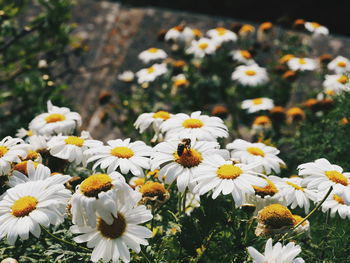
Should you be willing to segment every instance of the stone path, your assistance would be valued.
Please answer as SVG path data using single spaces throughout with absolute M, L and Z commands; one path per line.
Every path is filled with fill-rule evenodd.
M 157 41 L 156 34 L 162 29 L 168 29 L 183 22 L 192 27 L 204 30 L 219 26 L 229 27 L 235 20 L 228 18 L 223 18 L 168 10 L 148 8 L 143 9 L 137 8 L 128 8 L 116 3 L 88 0 L 79 0 L 74 10 L 73 20 L 78 25 L 74 33 L 90 48 L 80 56 L 73 56 L 68 58 L 72 69 L 56 81 L 68 84 L 69 88 L 67 94 L 73 101 L 77 110 L 81 113 L 84 121 L 83 128 L 89 130 L 94 138 L 105 140 L 122 136 L 113 123 L 120 117 L 115 112 L 115 107 L 122 107 L 114 95 L 123 84 L 116 79 L 118 74 L 127 69 L 135 71 L 141 68 L 141 64 L 137 58 L 140 51 L 153 46 L 162 48 L 163 43 Z M 350 57 L 350 39 L 342 37 L 332 37 L 313 40 L 315 56 L 325 53 L 340 54 Z M 104 105 L 100 104 L 98 98 L 102 93 L 112 95 L 111 102 Z

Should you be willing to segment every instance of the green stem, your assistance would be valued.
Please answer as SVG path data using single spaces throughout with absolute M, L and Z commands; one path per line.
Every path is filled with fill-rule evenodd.
M 142 248 L 140 251 L 141 253 L 148 263 L 151 263 L 150 259 L 148 258 L 146 254 L 142 251 Z
M 45 232 L 51 237 L 59 241 L 60 242 L 70 246 L 72 246 L 88 252 L 91 253 L 91 250 L 87 248 L 77 245 L 68 241 L 62 239 L 58 237 L 52 233 L 48 231 L 45 227 L 41 226 L 41 227 L 44 231 Z
M 187 187 L 186 189 L 183 196 L 183 201 L 182 199 L 183 203 L 182 201 L 182 208 L 184 214 L 186 210 L 186 198 L 188 190 Z
M 294 230 L 305 222 L 312 214 L 318 210 L 325 201 L 332 191 L 333 190 L 333 186 L 331 186 L 328 191 L 326 195 L 324 197 L 321 202 L 317 204 L 313 210 L 302 220 L 289 231 L 284 234 L 279 240 L 278 238 L 278 242 L 286 238 L 290 232 Z

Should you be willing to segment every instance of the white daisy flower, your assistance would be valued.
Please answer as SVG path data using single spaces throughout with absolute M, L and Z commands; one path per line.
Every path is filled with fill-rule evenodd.
M 173 141 L 168 141 L 157 144 L 153 149 L 154 152 L 151 159 L 151 168 L 152 170 L 160 168 L 158 175 L 158 177 L 165 176 L 165 184 L 172 184 L 176 179 L 178 190 L 183 193 L 188 186 L 191 191 L 196 183 L 192 181 L 202 163 L 204 156 L 208 154 L 209 155 L 220 152 L 218 142 L 200 141 L 191 141 L 190 149 L 184 149 L 184 151 L 180 157 L 177 150 L 180 140 L 175 140 Z
M 134 75 L 135 75 L 132 71 L 128 70 L 126 71 L 125 71 L 118 75 L 118 79 L 121 81 L 128 82 L 132 82 L 134 79 Z
M 43 152 L 48 150 L 47 141 L 47 140 L 44 136 L 38 135 L 34 135 L 29 138 L 29 143 L 32 150 L 36 152 Z
M 26 164 L 26 172 L 25 174 L 17 170 L 14 170 L 11 176 L 9 176 L 9 180 L 7 184 L 11 187 L 21 184 L 33 181 L 45 181 L 45 183 L 49 186 L 56 184 L 62 184 L 62 185 L 68 181 L 71 177 L 72 176 L 60 174 L 52 174 L 49 168 L 41 164 L 36 164 L 32 161 L 28 161 Z
M 168 31 L 165 36 L 165 40 L 167 41 L 171 40 L 175 42 L 183 42 L 187 43 L 191 41 L 195 38 L 195 33 L 191 28 L 182 26 L 176 26 L 168 30 Z
M 18 129 L 15 136 L 18 138 L 24 139 L 22 138 L 28 138 L 34 135 L 33 131 L 31 130 L 27 130 L 23 128 L 19 128 L 21 129 Z
M 265 173 L 270 174 L 272 170 L 279 174 L 281 166 L 285 166 L 285 162 L 277 156 L 280 152 L 277 148 L 265 145 L 264 143 L 251 143 L 241 139 L 237 139 L 230 143 L 225 147 L 229 150 L 232 150 L 231 155 L 232 158 L 240 160 L 243 164 L 249 164 L 258 162 L 260 165 L 256 167 L 256 171 Z
M 298 177 L 286 178 L 281 178 L 274 176 L 269 177 L 278 187 L 280 189 L 281 195 L 285 201 L 285 205 L 291 207 L 291 209 L 295 209 L 297 207 L 304 208 L 306 215 L 310 209 L 310 201 L 316 201 L 317 197 L 316 191 L 305 188 L 302 184 L 303 179 Z
M 48 111 L 47 113 L 43 113 L 39 115 L 32 120 L 29 125 L 29 129 L 33 130 L 35 133 L 48 136 L 61 133 L 64 134 L 71 134 L 76 128 L 80 127 L 81 123 L 81 116 L 75 112 L 71 112 L 69 108 L 64 107 L 60 107 L 54 106 L 49 100 L 47 103 Z
M 162 63 L 164 64 L 154 64 L 150 67 L 139 70 L 136 74 L 136 75 L 138 79 L 138 83 L 140 84 L 148 82 L 152 82 L 158 77 L 166 73 L 167 72 L 167 68 L 166 64 Z
M 101 169 L 107 169 L 107 174 L 117 170 L 118 166 L 121 172 L 121 173 L 125 175 L 129 173 L 129 171 L 136 176 L 144 176 L 144 172 L 143 169 L 150 169 L 149 158 L 152 153 L 152 148 L 141 141 L 130 142 L 130 138 L 123 140 L 119 139 L 115 140 L 109 140 L 106 146 L 102 146 L 94 147 L 85 151 L 84 153 L 93 155 L 88 159 L 87 163 L 94 162 L 93 169 L 94 171 L 99 165 Z
M 198 183 L 192 191 L 201 195 L 213 190 L 212 198 L 215 199 L 221 193 L 224 195 L 231 194 L 237 207 L 243 205 L 245 194 L 254 194 L 254 190 L 253 185 L 262 187 L 266 185 L 266 181 L 256 175 L 257 173 L 253 171 L 254 163 L 253 165 L 233 164 L 232 161 L 227 161 L 219 155 L 213 154 L 204 158 L 203 165 L 199 167 L 194 180 Z
M 338 74 L 334 75 L 325 75 L 325 81 L 323 82 L 324 90 L 326 94 L 338 94 L 345 91 L 350 91 L 350 85 L 348 76 L 343 74 Z
M 119 172 L 114 172 L 109 174 L 102 174 L 100 173 L 94 174 L 85 179 L 76 189 L 76 191 L 73 195 L 71 201 L 72 220 L 74 224 L 81 226 L 87 225 L 92 227 L 96 227 L 96 216 L 100 217 L 109 224 L 112 224 L 113 220 L 113 216 L 117 217 L 116 213 L 118 204 L 117 198 L 121 200 L 132 207 L 141 199 L 141 194 L 133 190 L 125 181 L 124 177 Z
M 293 71 L 312 71 L 316 69 L 317 65 L 315 60 L 310 58 L 307 58 L 295 57 L 288 60 L 287 64 L 289 68 Z
M 297 169 L 299 170 L 299 175 L 304 177 L 303 184 L 307 185 L 307 188 L 312 189 L 316 189 L 320 191 L 327 191 L 332 185 L 335 191 L 341 191 L 345 188 L 349 187 L 350 173 L 343 173 L 343 169 L 339 166 L 330 163 L 327 159 L 322 158 L 316 160 L 313 162 L 306 163 L 299 165 Z
M 245 50 L 236 50 L 231 53 L 232 55 L 233 60 L 235 60 L 244 64 L 249 65 L 256 64 L 256 63 L 253 58 L 251 53 L 249 51 Z
M 266 98 L 256 98 L 254 99 L 250 99 L 242 101 L 242 109 L 244 109 L 248 111 L 248 113 L 252 113 L 257 112 L 263 110 L 270 110 L 274 107 L 274 103 L 272 99 Z
M 268 82 L 269 78 L 266 69 L 262 67 L 260 67 L 256 64 L 252 64 L 254 65 L 244 65 L 238 66 L 232 74 L 232 79 L 237 81 L 241 84 L 247 86 L 255 86 L 262 85 Z
M 200 207 L 200 195 L 198 194 L 194 194 L 190 192 L 189 191 L 186 195 L 185 210 L 186 215 L 188 216 L 192 213 L 194 209 Z
M 344 219 L 347 217 L 350 218 L 350 201 L 349 194 L 346 194 L 343 189 L 343 191 L 338 190 L 336 191 L 332 191 L 325 201 L 322 205 L 322 212 L 326 212 L 330 210 L 330 214 L 333 218 L 337 212 L 341 218 Z M 350 191 L 349 189 L 344 190 L 346 191 Z
M 191 45 L 186 51 L 187 54 L 192 54 L 196 57 L 198 58 L 202 58 L 206 55 L 210 55 L 215 53 L 216 49 L 216 44 L 213 40 L 206 38 L 200 38 L 202 39 L 192 41 Z
M 161 49 L 155 48 L 149 48 L 149 49 L 142 51 L 138 56 L 138 57 L 142 62 L 146 64 L 154 60 L 163 59 L 167 58 L 167 55 L 165 51 Z
M 29 145 L 25 144 L 23 140 L 18 138 L 13 138 L 9 136 L 7 136 L 0 141 L 0 176 L 3 175 L 7 175 L 11 170 L 11 164 L 13 163 L 17 163 L 21 162 L 21 158 L 25 158 L 27 154 L 27 150 L 29 149 Z
M 329 33 L 329 29 L 324 26 L 323 26 L 316 22 L 305 22 L 305 28 L 310 32 L 316 35 L 328 35 Z
M 340 74 L 350 72 L 350 63 L 349 59 L 346 58 L 342 56 L 338 56 L 332 60 L 327 66 L 328 69 L 335 72 L 335 73 Z
M 48 227 L 50 224 L 57 225 L 63 222 L 65 209 L 68 201 L 71 195 L 70 191 L 64 188 L 62 184 L 47 185 L 44 181 L 33 181 L 21 184 L 20 184 L 7 190 L 0 202 L 0 238 L 7 236 L 7 241 L 10 245 L 14 244 L 18 236 L 23 240 L 29 239 L 29 233 L 32 233 L 35 237 L 39 238 L 41 230 L 40 226 Z
M 220 118 L 216 117 L 212 117 L 205 115 L 201 115 L 201 111 L 196 111 L 189 115 L 182 113 L 177 114 L 172 117 L 161 124 L 160 128 L 162 132 L 166 133 L 165 140 L 174 139 L 193 138 L 193 139 L 209 141 L 216 141 L 217 138 L 224 138 L 228 137 L 228 130 L 224 123 Z
M 301 247 L 293 242 L 289 242 L 285 247 L 279 242 L 272 246 L 272 237 L 266 242 L 264 254 L 262 254 L 253 247 L 248 247 L 248 251 L 250 255 L 253 259 L 255 263 L 303 263 L 305 262 L 301 257 L 295 258 L 301 251 Z
M 81 243 L 87 242 L 87 246 L 90 248 L 94 248 L 91 257 L 91 262 L 98 262 L 101 258 L 103 262 L 111 262 L 116 263 L 121 261 L 126 262 L 130 262 L 130 254 L 129 249 L 133 250 L 137 253 L 139 253 L 141 249 L 140 245 L 148 245 L 148 241 L 145 239 L 152 237 L 152 231 L 145 227 L 139 225 L 152 219 L 152 213 L 143 206 L 129 207 L 122 202 L 118 205 L 118 209 L 114 211 L 115 216 L 114 217 L 110 225 L 100 217 L 97 218 L 96 227 L 93 228 L 88 226 L 71 226 L 70 231 L 75 234 L 83 234 L 74 238 L 74 242 Z
M 156 111 L 158 112 L 145 113 L 141 114 L 137 119 L 134 124 L 135 128 L 139 130 L 141 134 L 142 133 L 151 125 L 152 125 L 152 127 L 155 132 L 155 134 L 152 140 L 152 141 L 156 141 L 158 138 L 162 139 L 162 135 L 160 132 L 160 125 L 165 121 L 172 117 L 173 115 L 168 112 L 164 111 Z
M 81 136 L 64 136 L 60 135 L 52 137 L 50 141 L 47 143 L 50 150 L 50 154 L 55 157 L 62 159 L 67 160 L 71 163 L 74 162 L 76 165 L 83 164 L 83 166 L 86 166 L 86 162 L 88 157 L 84 152 L 88 149 L 94 147 L 98 147 L 103 145 L 103 143 L 99 141 L 91 139 L 89 132 L 85 131 L 82 131 Z
M 220 45 L 225 42 L 233 41 L 233 42 L 237 41 L 237 35 L 233 32 L 222 27 L 218 27 L 208 31 L 207 34 L 211 39 L 219 45 Z

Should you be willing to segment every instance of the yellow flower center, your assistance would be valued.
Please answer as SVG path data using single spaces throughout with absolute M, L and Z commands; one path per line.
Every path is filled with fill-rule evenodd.
M 282 205 L 278 204 L 274 204 L 267 206 L 258 212 L 258 220 L 260 221 L 268 227 L 270 228 L 277 229 L 284 227 L 292 227 L 294 224 L 294 219 L 292 214 L 290 210 L 286 207 Z
M 334 194 L 333 197 L 333 199 L 339 203 L 340 204 L 345 204 L 344 200 L 338 195 Z
M 304 193 L 304 188 L 303 188 L 298 185 L 288 181 L 286 183 L 291 186 L 297 190 L 303 191 Z
M 299 58 L 298 62 L 300 63 L 298 64 L 302 64 L 302 65 L 307 63 L 305 59 L 303 58 Z
M 200 43 L 198 46 L 200 49 L 204 50 L 210 45 L 207 43 Z
M 200 128 L 205 125 L 204 124 L 201 120 L 197 119 L 190 118 L 183 121 L 182 126 L 185 128 Z
M 117 218 L 114 218 L 113 224 L 109 225 L 101 218 L 98 218 L 97 227 L 97 228 L 102 235 L 106 238 L 111 239 L 115 239 L 121 236 L 122 236 L 126 229 L 127 225 L 125 218 L 121 213 L 117 213 Z
M 245 33 L 253 32 L 254 31 L 254 27 L 252 25 L 246 24 L 242 26 L 240 30 L 240 32 Z
M 182 165 L 183 167 L 190 168 L 198 166 L 202 161 L 203 159 L 201 153 L 200 153 L 196 150 L 192 148 L 188 150 L 186 148 L 180 157 L 177 152 L 174 152 L 173 154 L 175 162 L 176 162 Z
M 149 47 L 148 52 L 153 53 L 155 53 L 159 50 L 156 48 L 150 48 Z
M 156 182 L 151 182 L 149 181 L 141 187 L 139 191 L 141 192 L 144 197 L 156 197 L 154 196 L 160 197 L 164 196 L 164 195 L 166 192 L 166 190 L 163 184 Z
M 331 96 L 335 95 L 335 91 L 331 89 L 328 89 L 324 92 L 328 95 Z
M 45 120 L 48 123 L 53 123 L 63 121 L 67 118 L 64 115 L 56 113 L 53 114 L 51 114 L 46 117 Z
M 148 74 L 149 73 L 153 73 L 155 70 L 156 69 L 152 66 L 148 68 L 147 69 Z
M 267 179 L 264 180 L 268 183 L 267 184 L 265 187 L 260 187 L 252 185 L 255 191 L 255 195 L 256 194 L 262 197 L 268 196 L 272 196 L 276 194 L 278 191 L 278 190 L 274 183 L 271 181 Z
M 24 161 L 19 163 L 14 166 L 14 170 L 21 172 L 23 174 L 28 175 L 28 172 L 27 167 L 28 161 Z M 33 162 L 34 167 L 37 168 L 37 166 L 40 164 L 36 162 Z
M 9 150 L 8 148 L 4 146 L 0 146 L 0 158 L 4 156 Z
M 31 196 L 25 196 L 15 201 L 11 208 L 11 213 L 16 217 L 23 217 L 28 215 L 34 210 L 35 210 L 38 203 L 38 201 L 35 197 Z
M 349 82 L 349 78 L 345 75 L 341 75 L 343 76 L 340 76 L 337 80 L 339 83 L 344 84 L 348 82 Z
M 134 156 L 134 154 L 133 150 L 127 147 L 120 146 L 122 147 L 116 147 L 111 150 L 111 154 L 116 157 L 121 158 L 129 159 L 130 158 Z
M 154 178 L 158 178 L 158 175 L 160 170 L 158 169 L 154 169 L 156 170 L 149 171 L 147 174 L 147 176 L 154 177 Z
M 256 147 L 248 147 L 247 150 L 249 153 L 257 156 L 261 156 L 264 157 L 265 155 L 264 150 L 263 152 L 260 148 Z
M 241 56 L 245 58 L 246 59 L 252 59 L 252 56 L 250 52 L 246 50 L 240 50 L 240 52 Z
M 31 150 L 29 150 L 27 154 L 26 160 L 35 160 L 40 156 L 38 152 Z
M 315 22 L 311 22 L 312 27 L 315 28 L 319 28 L 321 25 L 319 23 Z
M 169 113 L 165 111 L 159 111 L 155 113 L 154 113 L 152 117 L 155 118 L 160 118 L 164 120 L 166 120 L 170 118 L 171 117 Z
M 219 167 L 216 172 L 217 176 L 221 179 L 234 179 L 240 176 L 243 172 L 241 168 L 232 164 L 224 164 Z
M 287 115 L 292 116 L 298 116 L 302 118 L 306 117 L 305 116 L 305 113 L 301 108 L 297 107 L 292 107 L 294 108 L 291 108 L 287 111 Z
M 271 29 L 273 25 L 271 22 L 265 22 L 261 24 L 259 28 L 264 31 Z
M 133 181 L 133 184 L 136 186 L 140 186 L 144 184 L 145 182 L 145 178 L 137 178 L 137 179 Z
M 203 36 L 202 35 L 202 34 L 200 30 L 198 29 L 192 29 L 193 35 L 197 37 Z
M 80 189 L 83 194 L 88 197 L 98 197 L 99 192 L 105 192 L 111 189 L 113 185 L 112 184 L 112 179 L 107 174 L 103 174 L 99 173 L 100 174 L 94 174 L 89 177 L 82 182 L 80 186 Z
M 178 79 L 174 81 L 174 85 L 178 87 L 187 85 L 190 83 L 185 79 Z
M 267 125 L 271 124 L 271 121 L 269 117 L 264 115 L 262 116 L 255 117 L 257 118 L 254 120 L 253 125 Z
M 217 30 L 218 35 L 222 36 L 226 34 L 227 30 L 226 29 L 222 27 L 215 28 L 216 32 Z
M 253 104 L 255 105 L 259 105 L 263 103 L 263 99 L 261 98 L 254 98 L 256 99 L 252 99 Z
M 245 74 L 248 76 L 252 76 L 256 75 L 256 71 L 252 70 L 249 70 L 245 71 Z
M 85 140 L 77 136 L 67 136 L 69 137 L 64 140 L 66 144 L 69 144 L 74 145 L 80 147 L 82 147 L 84 143 Z
M 28 130 L 26 135 L 29 137 L 33 136 L 33 131 L 32 130 Z
M 334 170 L 330 170 L 332 171 L 326 171 L 325 174 L 330 180 L 336 183 L 343 184 L 341 185 L 347 186 L 348 184 L 348 178 L 346 177 L 342 174 Z
M 347 63 L 343 61 L 340 61 L 337 63 L 337 67 L 338 66 L 343 68 L 347 66 Z

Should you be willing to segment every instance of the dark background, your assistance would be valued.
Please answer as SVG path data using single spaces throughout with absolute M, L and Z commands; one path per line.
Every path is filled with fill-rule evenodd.
M 144 7 L 155 6 L 213 15 L 224 16 L 255 22 L 262 22 L 269 21 L 282 24 L 286 26 L 291 25 L 295 19 L 302 18 L 308 21 L 314 21 L 326 26 L 330 29 L 330 33 L 335 34 L 350 35 L 350 0 L 334 0 L 332 1 L 312 0 L 225 0 L 150 0 L 121 0 L 122 3 L 134 6 Z

